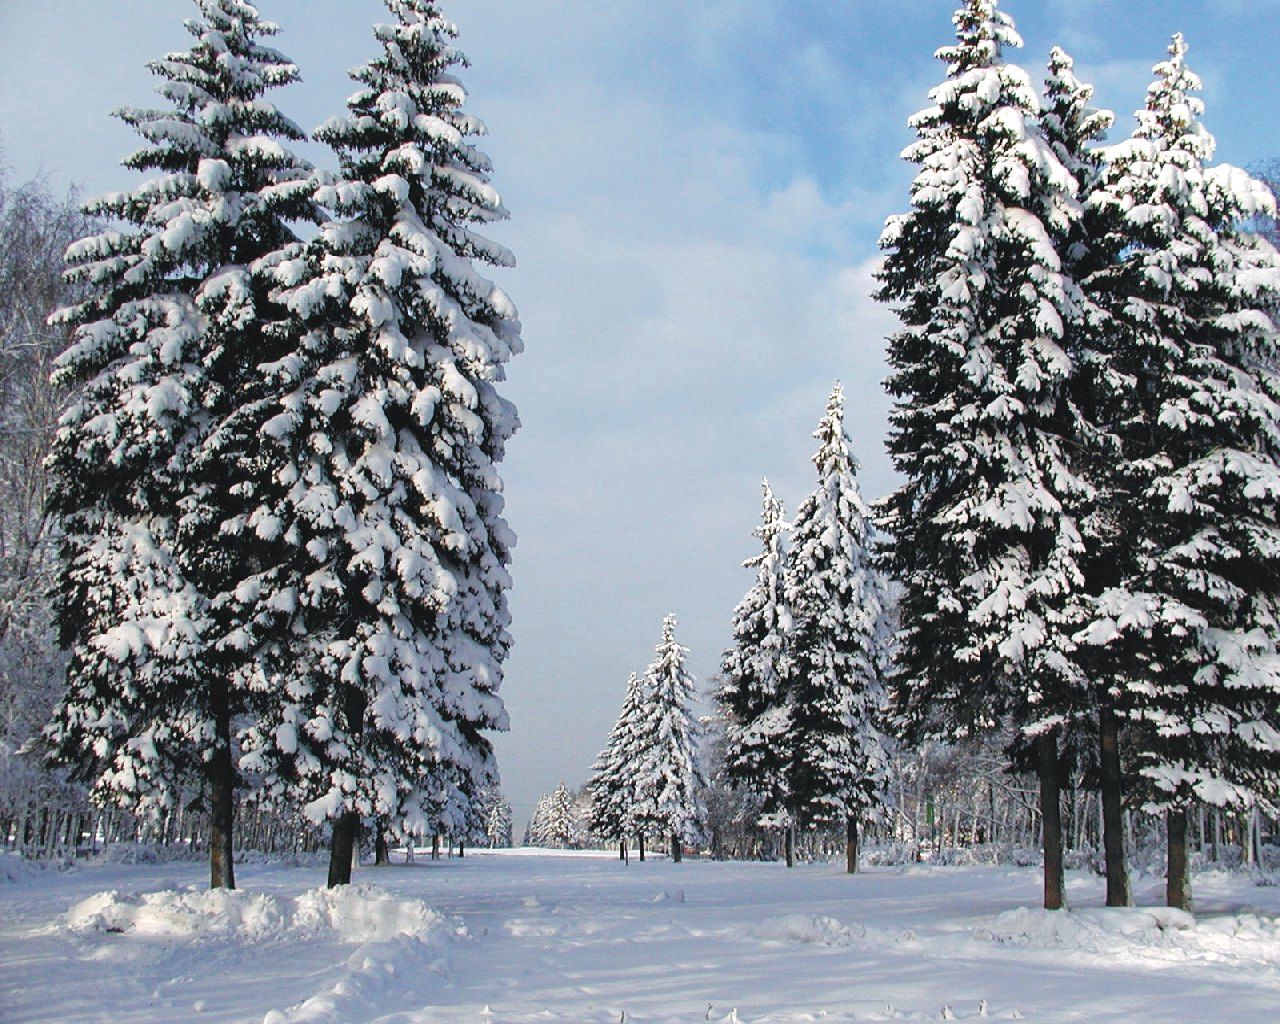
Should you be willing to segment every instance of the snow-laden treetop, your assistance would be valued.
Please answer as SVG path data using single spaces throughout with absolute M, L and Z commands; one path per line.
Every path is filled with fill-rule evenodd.
M 1002 47 L 1022 48 L 1023 42 L 1010 17 L 997 9 L 996 0 L 971 0 L 957 10 L 953 18 L 957 33 L 957 44 L 942 47 L 936 53 L 936 58 L 948 63 L 950 76 L 958 76 L 972 69 L 988 68 L 1000 63 Z

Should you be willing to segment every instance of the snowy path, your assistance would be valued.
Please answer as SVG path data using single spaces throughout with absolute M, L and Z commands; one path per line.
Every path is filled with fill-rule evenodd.
M 1168 913 L 1097 911 L 1101 887 L 1096 879 L 1072 875 L 1069 891 L 1076 911 L 1066 919 L 1015 909 L 1035 905 L 1039 875 L 1031 869 L 879 869 L 851 878 L 830 867 L 653 862 L 626 866 L 606 857 L 473 856 L 359 873 L 358 882 L 377 886 L 335 901 L 309 892 L 323 880 L 320 868 L 242 867 L 242 894 L 221 903 L 200 897 L 166 897 L 154 905 L 133 895 L 200 884 L 199 865 L 93 867 L 0 885 L 0 1022 L 263 1022 L 270 1024 L 618 1024 L 623 1014 L 637 1024 L 737 1020 L 753 1024 L 945 1019 L 988 1018 L 1049 1022 L 1273 1023 L 1280 1005 L 1280 891 L 1216 875 L 1198 879 L 1202 916 L 1196 924 Z M 68 909 L 110 888 L 123 895 L 85 905 L 68 919 Z M 1137 891 L 1151 903 L 1157 895 L 1149 881 Z

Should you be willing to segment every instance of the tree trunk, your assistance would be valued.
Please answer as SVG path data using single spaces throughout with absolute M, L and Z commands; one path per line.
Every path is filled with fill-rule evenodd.
M 438 832 L 432 835 L 431 860 L 438 860 L 440 857 L 440 836 Z
M 233 854 L 234 804 L 235 775 L 232 759 L 230 735 L 230 713 L 225 685 L 215 687 L 213 710 L 215 731 L 213 755 L 208 768 L 211 798 L 210 829 L 210 887 L 214 889 L 235 889 Z
M 465 858 L 465 843 L 463 840 L 459 840 L 458 845 L 458 858 Z
M 671 856 L 673 864 L 682 862 L 682 845 L 681 840 L 678 834 L 673 832 L 671 836 Z
M 619 845 L 619 859 L 623 861 L 627 860 L 627 845 L 625 839 L 621 839 Z
M 788 825 L 784 832 L 784 855 L 786 866 L 789 868 L 794 867 L 795 861 L 795 837 L 794 826 Z
M 849 814 L 846 820 L 846 842 L 845 846 L 846 860 L 846 873 L 852 874 L 858 872 L 859 846 L 859 825 L 857 815 Z
M 335 821 L 332 828 L 327 886 L 331 888 L 351 884 L 352 870 L 361 819 L 355 811 L 348 811 Z
M 1056 729 L 1039 736 L 1037 743 L 1038 748 L 1039 788 L 1044 862 L 1043 905 L 1046 910 L 1063 910 L 1065 889 L 1062 834 L 1061 801 L 1058 771 L 1058 738 Z
M 1192 894 L 1189 868 L 1188 825 L 1188 815 L 1184 808 L 1168 810 L 1166 817 L 1167 839 L 1167 906 L 1190 912 L 1192 908 Z
M 375 867 L 386 866 L 390 866 L 389 848 L 384 829 L 380 819 L 375 826 Z
M 1107 882 L 1106 906 L 1123 907 L 1132 905 L 1126 863 L 1125 850 L 1122 781 L 1118 744 L 1119 738 L 1118 722 L 1112 710 L 1105 703 L 1099 712 L 1101 771 L 1101 791 L 1103 809 L 1104 841 Z
M 644 863 L 645 860 L 645 836 L 643 832 L 641 832 L 638 837 L 638 844 L 639 860 Z

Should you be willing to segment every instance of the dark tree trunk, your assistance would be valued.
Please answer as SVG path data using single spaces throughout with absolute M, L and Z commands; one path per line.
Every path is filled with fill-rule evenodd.
M 678 834 L 672 833 L 670 842 L 671 850 L 671 856 L 673 863 L 680 863 L 682 860 L 682 844 Z
M 627 858 L 627 845 L 625 839 L 621 839 L 619 845 L 619 859 L 625 861 Z
M 852 874 L 858 872 L 859 848 L 859 824 L 857 816 L 850 814 L 846 820 L 846 873 Z
M 327 886 L 331 888 L 341 885 L 350 885 L 353 863 L 358 853 L 358 845 L 361 823 L 359 813 L 348 808 L 333 824 Z M 363 732 L 367 699 L 355 686 L 348 686 L 343 697 L 343 708 L 346 719 L 346 726 L 351 735 L 359 735 Z
M 375 826 L 375 867 L 390 866 L 389 848 L 384 829 L 380 819 Z
M 465 858 L 465 845 L 464 841 L 460 840 L 458 844 L 458 858 Z
M 440 836 L 438 832 L 432 835 L 431 860 L 437 860 L 440 858 Z
M 1065 901 L 1065 889 L 1060 788 L 1058 769 L 1058 737 L 1056 729 L 1040 736 L 1038 740 L 1039 797 L 1042 820 L 1044 867 L 1044 908 L 1050 910 L 1064 909 Z
M 1167 832 L 1167 906 L 1191 912 L 1193 908 L 1192 893 L 1189 867 L 1188 826 L 1188 817 L 1186 809 L 1172 809 L 1167 812 L 1166 822 Z
M 645 836 L 643 832 L 638 835 L 638 844 L 639 860 L 644 863 L 645 860 Z
M 230 732 L 230 711 L 225 686 L 218 686 L 215 691 L 213 703 L 215 734 L 213 755 L 209 765 L 209 782 L 211 798 L 210 826 L 210 887 L 216 889 L 235 889 L 233 854 L 235 775 L 232 759 Z
M 1099 712 L 1101 771 L 1101 793 L 1103 809 L 1104 843 L 1107 883 L 1106 905 L 1113 907 L 1132 906 L 1126 863 L 1124 832 L 1122 778 L 1119 751 L 1119 724 L 1112 710 L 1105 703 Z
M 349 885 L 351 881 L 353 864 L 360 825 L 359 815 L 355 812 L 350 811 L 345 813 L 333 823 L 327 884 L 330 889 L 340 885 Z
M 795 861 L 795 835 L 793 826 L 788 825 L 784 832 L 784 860 L 788 868 L 794 867 Z

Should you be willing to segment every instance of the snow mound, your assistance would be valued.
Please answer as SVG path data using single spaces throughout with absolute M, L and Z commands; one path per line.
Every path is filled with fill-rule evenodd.
M 231 935 L 260 940 L 282 934 L 287 918 L 279 900 L 267 895 L 241 891 L 211 890 L 165 891 L 141 894 L 125 894 L 112 890 L 95 894 L 72 907 L 63 918 L 64 927 L 74 933 L 115 932 L 157 937 L 181 937 L 198 938 Z
M 123 933 L 154 937 L 186 938 L 196 940 L 228 936 L 257 941 L 289 937 L 333 935 L 339 942 L 354 944 L 386 941 L 399 936 L 422 936 L 446 923 L 442 916 L 417 899 L 400 900 L 370 885 L 311 890 L 293 899 L 237 890 L 172 890 L 139 894 L 123 894 L 115 890 L 95 894 L 72 907 L 62 918 L 63 927 L 74 934 Z
M 0 853 L 0 884 L 6 884 L 15 883 L 36 876 L 42 872 L 43 867 L 40 863 L 29 861 L 17 853 Z
M 442 916 L 417 899 L 400 900 L 368 884 L 330 889 L 323 888 L 310 891 L 297 898 L 294 920 L 296 926 L 302 929 L 320 931 L 331 928 L 343 942 L 361 943 L 386 941 L 400 935 L 419 936 L 447 923 Z
M 467 936 L 465 927 L 446 928 L 447 920 L 418 900 L 399 900 L 369 885 L 313 890 L 297 898 L 297 921 L 308 927 L 331 928 L 345 942 L 360 943 L 339 980 L 304 1001 L 289 1008 L 271 1010 L 264 1018 L 264 1024 L 342 1024 L 365 1019 L 370 1006 L 384 1005 L 388 998 L 400 999 L 411 1005 L 420 986 L 450 975 L 450 964 L 440 955 L 445 938 Z
M 835 919 L 827 916 L 798 914 L 768 919 L 760 923 L 752 932 L 755 938 L 765 941 L 793 943 L 838 947 L 846 947 L 866 939 L 868 930 L 861 925 L 845 926 Z
M 1025 908 L 1005 912 L 973 930 L 974 938 L 1010 945 L 1046 948 L 1067 948 L 1101 955 L 1136 954 L 1146 958 L 1171 960 L 1248 961 L 1280 965 L 1280 921 L 1248 913 L 1197 920 L 1193 915 L 1172 908 L 1147 907 L 1139 908 L 1103 908 L 1072 911 L 1049 911 Z
M 1159 944 L 1168 932 L 1192 930 L 1196 925 L 1193 915 L 1171 908 L 1109 908 L 1062 912 L 1028 908 L 1019 908 L 1001 914 L 988 923 L 973 930 L 975 937 L 1004 944 L 1049 947 L 1067 947 L 1096 952 L 1111 952 L 1119 945 L 1136 943 Z

